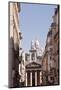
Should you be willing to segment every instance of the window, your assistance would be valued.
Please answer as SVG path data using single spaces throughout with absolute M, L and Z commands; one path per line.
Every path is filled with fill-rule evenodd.
M 33 61 L 35 59 L 35 55 L 36 54 L 32 53 L 31 58 Z
M 54 80 L 54 78 L 52 77 L 49 78 L 52 80 Z

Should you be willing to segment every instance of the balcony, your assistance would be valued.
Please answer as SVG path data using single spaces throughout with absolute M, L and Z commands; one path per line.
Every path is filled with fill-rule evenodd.
M 47 37 L 50 37 L 52 34 L 52 30 L 48 30 L 50 31 L 48 32 Z
M 56 23 L 53 22 L 51 25 L 51 28 L 56 28 Z
M 19 33 L 20 41 L 23 37 L 21 32 L 20 31 Z
M 54 35 L 54 39 L 59 39 L 59 30 L 56 30 L 55 34 Z

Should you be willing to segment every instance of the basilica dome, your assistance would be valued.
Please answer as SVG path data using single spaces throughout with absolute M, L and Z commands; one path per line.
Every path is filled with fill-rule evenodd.
M 40 44 L 38 40 L 36 40 L 35 43 L 35 48 L 38 49 L 40 48 Z
M 35 49 L 34 39 L 33 41 L 32 39 L 31 44 L 31 49 Z
M 42 47 L 40 47 L 40 44 L 38 40 L 32 40 L 31 43 L 31 50 L 36 50 L 37 57 L 38 56 L 42 56 L 43 52 Z

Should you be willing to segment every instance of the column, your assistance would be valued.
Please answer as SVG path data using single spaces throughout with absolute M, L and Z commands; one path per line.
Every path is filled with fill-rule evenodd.
M 35 53 L 35 62 L 36 60 L 36 51 Z
M 31 52 L 30 54 L 30 63 L 31 61 Z
M 27 85 L 27 71 L 26 73 L 26 87 Z
M 35 72 L 35 86 L 37 86 L 37 72 Z
M 40 70 L 40 85 L 42 82 L 42 72 Z
M 32 86 L 32 72 L 30 72 L 30 86 Z

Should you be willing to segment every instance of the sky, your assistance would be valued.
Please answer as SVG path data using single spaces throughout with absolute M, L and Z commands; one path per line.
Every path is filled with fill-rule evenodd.
M 20 3 L 20 9 L 21 7 L 20 16 L 20 30 L 22 33 L 23 37 L 22 42 L 22 47 L 24 51 L 25 49 L 25 51 L 30 49 L 32 39 L 33 40 L 34 40 L 38 39 L 40 43 L 40 45 L 43 49 L 45 47 L 47 36 L 47 34 L 49 30 L 51 24 L 53 20 L 52 17 L 54 14 L 54 8 L 56 8 L 56 5 L 47 5 L 39 4 L 25 3 Z

